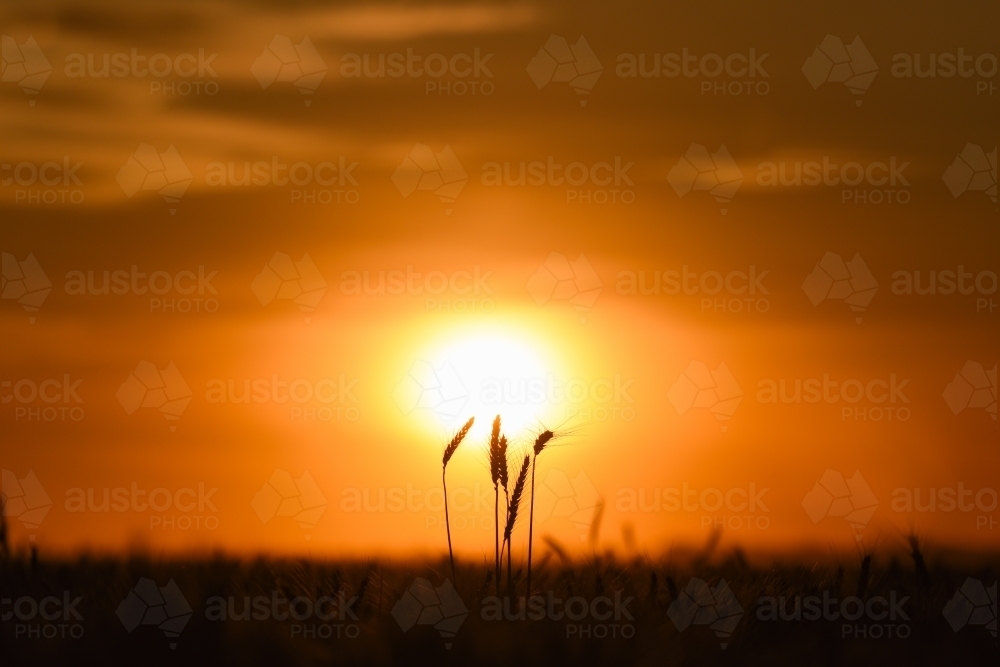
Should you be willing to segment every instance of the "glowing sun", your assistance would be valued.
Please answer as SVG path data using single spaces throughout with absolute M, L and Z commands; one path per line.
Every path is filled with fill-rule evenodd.
M 450 375 L 461 384 L 464 396 L 456 384 L 452 395 L 459 397 L 449 405 L 449 409 L 436 412 L 441 424 L 450 428 L 472 416 L 477 418 L 471 434 L 476 442 L 484 442 L 494 416 L 501 414 L 504 432 L 511 437 L 518 437 L 552 417 L 553 406 L 546 388 L 552 384 L 553 373 L 543 354 L 536 347 L 521 337 L 508 334 L 477 333 L 457 337 L 441 344 L 428 356 L 432 366 L 441 373 Z

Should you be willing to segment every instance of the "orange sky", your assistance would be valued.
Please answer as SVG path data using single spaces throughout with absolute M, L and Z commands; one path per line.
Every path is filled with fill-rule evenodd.
M 439 454 L 450 432 L 470 415 L 484 428 L 497 411 L 509 419 L 518 451 L 544 427 L 569 433 L 539 459 L 536 519 L 543 533 L 581 551 L 595 506 L 605 504 L 600 544 L 625 551 L 624 525 L 649 552 L 705 540 L 712 525 L 724 525 L 723 543 L 762 551 L 797 546 L 853 549 L 856 537 L 897 543 L 911 527 L 935 542 L 971 549 L 997 545 L 996 296 L 996 7 L 959 20 L 947 8 L 855 9 L 848 19 L 788 2 L 769 17 L 749 7 L 663 9 L 580 3 L 256 4 L 97 2 L 87 19 L 65 2 L 5 3 L 0 24 L 21 53 L 33 37 L 52 71 L 30 95 L 12 74 L 0 84 L 0 250 L 4 251 L 0 407 L 4 493 L 35 509 L 46 504 L 28 477 L 32 471 L 52 505 L 35 529 L 14 515 L 13 534 L 55 551 L 145 549 L 395 555 L 444 549 Z M 456 549 L 473 558 L 492 549 L 492 493 L 481 431 L 458 452 L 448 471 Z M 814 89 L 802 70 L 828 33 L 849 44 L 859 35 L 879 70 L 862 95 L 830 80 Z M 619 65 L 640 54 L 748 55 L 767 75 L 626 77 Z M 552 35 L 586 42 L 602 68 L 595 83 L 533 82 L 531 64 Z M 828 252 L 849 263 L 858 254 L 878 290 L 861 313 L 836 298 L 809 300 Z M 347 77 L 351 55 L 442 54 L 461 74 L 478 53 L 481 67 L 467 75 Z M 203 75 L 73 77 L 67 63 L 132 51 L 186 68 L 212 54 Z M 306 36 L 327 73 L 317 82 L 268 81 L 267 49 L 277 33 L 300 47 Z M 685 165 L 698 160 L 695 144 L 727 152 L 741 182 L 732 197 L 684 189 Z M 769 169 L 823 162 L 867 168 L 872 183 L 768 186 Z M 921 78 L 893 75 L 901 54 L 959 54 L 972 54 L 970 76 Z M 128 160 L 145 144 L 184 163 L 170 202 Z M 953 184 L 956 157 L 991 153 L 993 192 Z M 905 294 L 905 279 L 918 271 L 925 286 L 930 272 L 966 273 L 967 293 Z M 838 383 L 819 402 L 768 402 L 767 387 L 825 380 Z M 32 255 L 52 286 L 36 312 L 17 300 Z M 426 149 L 443 163 L 445 190 L 407 190 Z M 142 407 L 144 378 L 173 377 L 170 363 L 184 382 L 171 384 L 166 407 Z M 823 504 L 843 481 L 852 480 L 855 525 Z M 491 176 L 535 163 L 541 185 L 493 184 Z M 90 491 L 98 506 L 105 491 L 129 499 L 123 511 L 80 508 L 73 501 Z M 282 483 L 306 505 L 299 517 L 273 515 Z M 907 493 L 941 501 L 934 511 L 905 512 Z M 444 388 L 421 396 L 407 377 L 435 378 Z M 117 270 L 122 293 L 94 293 Z M 248 162 L 260 185 L 237 186 Z M 142 506 L 153 489 L 156 502 L 172 501 L 162 512 Z M 259 399 L 233 403 L 246 383 Z M 552 272 L 576 269 L 558 288 Z M 707 382 L 727 394 L 717 406 Z M 969 491 L 951 512 L 948 497 Z

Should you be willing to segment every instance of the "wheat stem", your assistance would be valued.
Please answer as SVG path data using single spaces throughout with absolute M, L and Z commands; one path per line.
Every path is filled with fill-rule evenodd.
M 544 449 L 548 443 L 554 436 L 552 431 L 546 430 L 537 437 L 533 447 L 534 457 L 532 463 L 531 496 L 529 519 L 529 530 L 528 553 L 527 574 L 526 583 L 527 587 L 526 600 L 530 600 L 531 592 L 532 557 L 533 535 L 533 513 L 535 494 L 535 472 L 537 465 L 537 458 Z
M 457 587 L 457 582 L 453 551 L 450 529 L 450 523 L 446 482 L 446 470 L 448 463 L 461 443 L 464 439 L 473 425 L 474 417 L 468 420 L 465 424 L 455 435 L 446 447 L 442 459 L 442 481 L 444 500 L 444 506 L 446 518 L 446 525 L 450 562 L 453 582 Z

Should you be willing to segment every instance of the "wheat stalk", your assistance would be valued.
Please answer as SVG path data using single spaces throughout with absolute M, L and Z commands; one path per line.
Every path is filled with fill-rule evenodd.
M 504 533 L 504 539 L 509 542 L 511 537 L 512 531 L 518 515 L 520 505 L 523 495 L 527 474 L 530 464 L 529 456 L 525 456 L 517 475 L 516 482 L 511 497 L 511 501 Z
M 443 465 L 445 468 L 458 447 L 464 439 L 473 425 L 474 417 L 468 420 L 465 424 L 455 435 L 445 448 L 443 456 Z
M 489 446 L 489 459 L 492 481 L 495 486 L 499 484 L 501 466 L 499 457 L 501 417 L 498 414 L 493 421 Z
M 501 420 L 498 414 L 493 422 L 489 447 L 489 459 L 491 471 L 491 477 L 495 491 L 495 522 L 495 564 L 496 592 L 499 597 L 499 582 L 501 567 L 501 558 L 498 517 L 499 493 L 499 486 L 501 479 L 502 469 L 506 469 L 505 452 L 501 452 L 501 441 L 500 430 Z
M 457 586 L 457 582 L 450 530 L 450 521 L 448 507 L 448 499 L 446 483 L 446 469 L 448 464 L 458 447 L 464 439 L 473 425 L 474 417 L 468 420 L 465 424 L 455 435 L 445 448 L 442 459 L 442 479 L 447 536 L 448 542 L 450 562 L 453 580 Z
M 511 559 L 509 553 L 512 532 L 517 519 L 526 481 L 528 469 L 530 465 L 530 457 L 526 455 L 517 474 L 507 513 L 507 519 L 504 534 L 504 539 L 508 548 L 508 587 L 512 593 L 513 585 L 513 579 L 511 573 Z
M 526 600 L 531 598 L 532 549 L 533 539 L 533 516 L 535 493 L 535 472 L 537 465 L 537 458 L 554 436 L 552 431 L 546 430 L 537 437 L 533 447 L 533 453 L 534 457 L 532 462 L 531 497 L 529 519 L 529 531 L 528 552 L 527 575 L 526 583 L 527 585 Z
M 501 436 L 499 443 L 500 456 L 502 464 L 500 470 L 500 483 L 504 489 L 505 493 L 505 513 L 509 512 L 510 504 L 510 491 L 508 487 L 509 478 L 508 475 L 508 463 L 507 459 L 508 443 L 506 436 Z M 509 578 L 511 558 L 511 548 L 509 543 L 507 544 L 508 578 Z M 503 546 L 501 543 L 500 562 L 502 568 L 503 554 Z M 499 594 L 499 580 L 497 584 L 498 596 Z M 497 574 L 499 579 L 500 568 L 498 568 Z

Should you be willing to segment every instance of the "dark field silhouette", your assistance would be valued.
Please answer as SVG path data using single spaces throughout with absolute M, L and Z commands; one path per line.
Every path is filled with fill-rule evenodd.
M 615 560 L 610 554 L 577 561 L 565 560 L 558 545 L 536 550 L 531 603 L 523 608 L 525 562 L 514 555 L 516 598 L 494 596 L 495 563 L 488 556 L 480 563 L 457 560 L 457 587 L 450 586 L 448 559 L 393 562 L 208 558 L 197 560 L 157 560 L 138 556 L 123 560 L 33 561 L 23 552 L 0 563 L 3 602 L 2 647 L 3 665 L 104 664 L 378 665 L 395 664 L 487 665 L 995 665 L 997 555 L 969 557 L 950 565 L 932 555 L 906 559 L 885 554 L 836 562 L 778 562 L 770 567 L 749 563 L 739 550 L 712 558 L 704 552 L 681 558 Z

